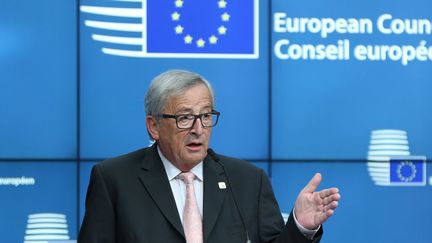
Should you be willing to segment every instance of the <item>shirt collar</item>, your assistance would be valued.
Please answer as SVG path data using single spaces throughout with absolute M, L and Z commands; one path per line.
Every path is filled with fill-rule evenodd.
M 157 147 L 158 153 L 161 159 L 165 169 L 169 181 L 170 181 L 178 176 L 178 175 L 183 172 L 180 170 L 165 157 L 161 151 L 160 150 L 158 145 Z M 197 165 L 192 168 L 191 171 L 196 177 L 199 181 L 203 181 L 203 161 L 200 161 Z

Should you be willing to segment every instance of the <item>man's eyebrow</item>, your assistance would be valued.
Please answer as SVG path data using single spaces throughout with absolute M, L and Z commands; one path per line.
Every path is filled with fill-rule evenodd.
M 176 110 L 176 114 L 192 114 L 194 113 L 192 108 L 188 108 L 184 107 L 185 108 L 180 108 L 177 112 Z M 206 110 L 206 109 L 210 110 L 207 112 L 209 112 L 213 110 L 213 106 L 211 105 L 207 105 L 209 106 L 206 106 L 202 108 L 201 109 L 200 113 L 202 113 L 202 110 Z
M 187 114 L 185 113 L 189 114 L 193 112 L 194 111 L 190 108 L 182 108 L 177 111 L 175 112 L 178 113 L 182 113 Z

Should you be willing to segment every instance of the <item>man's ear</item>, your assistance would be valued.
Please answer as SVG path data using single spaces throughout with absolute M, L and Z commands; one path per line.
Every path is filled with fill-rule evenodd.
M 156 119 L 152 116 L 147 115 L 146 118 L 146 124 L 148 132 L 155 141 L 159 140 L 159 136 L 158 125 Z

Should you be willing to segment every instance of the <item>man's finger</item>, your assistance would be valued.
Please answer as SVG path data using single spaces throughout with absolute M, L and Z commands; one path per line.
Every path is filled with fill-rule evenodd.
M 339 201 L 340 197 L 340 194 L 339 193 L 335 193 L 335 194 L 330 195 L 324 198 L 323 200 L 323 204 L 326 205 L 332 202 L 333 201 Z
M 334 210 L 330 209 L 328 210 L 326 210 L 325 213 L 325 220 L 326 220 L 331 216 L 334 214 Z
M 324 207 L 324 211 L 333 210 L 337 208 L 338 207 L 338 203 L 337 201 L 333 201 L 333 202 L 329 204 Z
M 337 194 L 339 191 L 339 189 L 337 188 L 329 188 L 327 189 L 321 190 L 319 193 L 319 197 L 320 195 L 321 199 L 323 199 L 333 194 Z
M 334 210 L 330 209 L 323 211 L 321 215 L 320 213 L 319 220 L 319 224 L 322 224 L 329 218 L 334 214 Z
M 322 177 L 320 173 L 316 173 L 314 176 L 305 187 L 303 190 L 305 192 L 311 193 L 315 191 L 318 187 L 322 179 Z

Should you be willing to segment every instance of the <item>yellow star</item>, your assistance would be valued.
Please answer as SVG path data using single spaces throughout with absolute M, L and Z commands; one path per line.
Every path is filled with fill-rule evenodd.
M 214 35 L 212 35 L 209 39 L 210 44 L 216 44 L 218 40 L 218 38 Z
M 218 4 L 219 8 L 226 8 L 227 2 L 225 0 L 221 0 L 217 2 L 219 3 Z
M 175 1 L 175 5 L 178 9 L 179 8 L 183 7 L 183 1 L 181 0 L 177 0 Z
M 225 35 L 227 31 L 227 28 L 223 27 L 225 26 L 220 26 L 218 29 L 218 33 L 221 35 Z
M 185 28 L 180 25 L 177 25 L 175 28 L 175 33 L 178 34 L 182 34 L 184 29 Z
M 180 18 L 180 14 L 177 12 L 175 12 L 171 14 L 171 17 L 173 21 L 178 21 Z
M 201 38 L 196 42 L 197 46 L 197 47 L 202 48 L 205 46 L 205 41 Z
M 225 13 L 221 15 L 221 17 L 222 21 L 226 22 L 229 21 L 230 17 L 230 16 L 226 11 Z
M 188 35 L 184 37 L 184 40 L 185 44 L 191 44 L 193 39 L 193 37 L 189 35 Z

